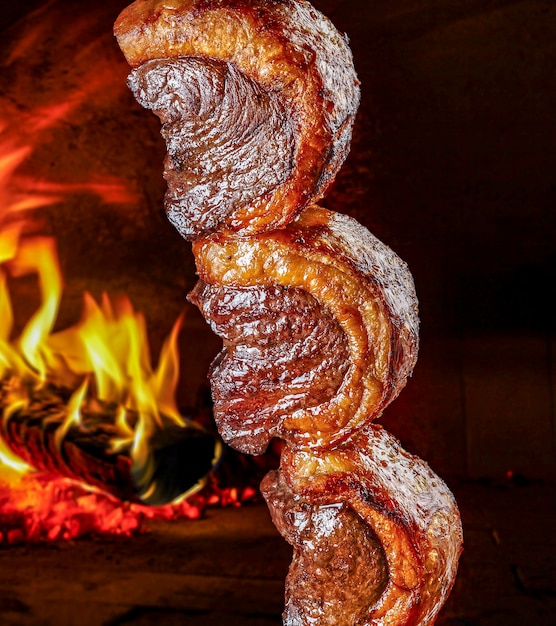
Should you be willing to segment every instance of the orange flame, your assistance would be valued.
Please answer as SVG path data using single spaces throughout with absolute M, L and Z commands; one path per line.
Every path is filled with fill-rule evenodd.
M 180 321 L 176 323 L 163 348 L 156 369 L 151 366 L 144 320 L 124 297 L 116 300 L 103 296 L 99 303 L 85 293 L 83 318 L 71 329 L 52 333 L 60 302 L 62 283 L 54 242 L 42 235 L 34 209 L 58 202 L 69 193 L 94 193 L 107 203 L 124 204 L 137 199 L 127 184 L 117 177 L 88 175 L 86 181 L 53 182 L 22 175 L 20 167 L 45 135 L 50 143 L 57 124 L 75 117 L 82 104 L 111 105 L 114 97 L 125 90 L 126 63 L 116 64 L 108 53 L 111 31 L 99 38 L 95 21 L 102 18 L 102 10 L 75 17 L 71 28 L 57 32 L 55 56 L 71 56 L 72 65 L 64 80 L 50 83 L 64 86 L 64 102 L 59 102 L 49 83 L 35 85 L 36 68 L 44 69 L 44 57 L 39 42 L 56 27 L 62 6 L 48 1 L 13 27 L 14 40 L 7 45 L 8 53 L 0 64 L 4 69 L 17 64 L 28 71 L 10 72 L 17 90 L 31 98 L 18 106 L 18 98 L 2 101 L 4 116 L 10 120 L 9 128 L 0 121 L 0 376 L 4 424 L 28 404 L 27 392 L 50 381 L 75 389 L 55 440 L 61 446 L 69 432 L 80 425 L 85 405 L 102 396 L 117 401 L 111 450 L 116 453 L 127 450 L 138 463 L 145 461 L 149 434 L 162 416 L 179 423 L 174 394 L 179 375 L 177 343 Z M 207 489 L 177 504 L 149 508 L 123 502 L 67 479 L 33 472 L 0 440 L 0 543 L 69 538 L 92 532 L 129 533 L 139 531 L 144 519 L 199 518 L 204 507 L 218 504 L 236 506 L 256 495 L 252 486 L 220 488 L 212 478 Z M 16 338 L 9 285 L 14 276 L 35 275 L 43 302 Z M 9 377 L 24 379 L 26 384 L 13 384 Z M 7 136 L 7 131 L 19 133 L 16 138 Z M 105 7 L 112 21 L 112 8 Z
M 175 404 L 175 391 L 179 376 L 177 340 L 182 319 L 177 320 L 161 351 L 157 367 L 152 367 L 144 317 L 135 311 L 127 298 L 110 299 L 105 293 L 99 303 L 85 293 L 82 319 L 73 327 L 53 333 L 62 294 L 62 279 L 53 239 L 28 234 L 32 209 L 55 202 L 66 189 L 58 185 L 29 185 L 27 180 L 15 175 L 17 168 L 32 151 L 27 147 L 18 147 L 11 141 L 0 142 L 0 387 L 2 399 L 0 420 L 7 426 L 16 413 L 29 405 L 29 394 L 48 382 L 75 389 L 66 408 L 65 419 L 56 422 L 55 445 L 60 449 L 70 429 L 80 428 L 83 410 L 98 400 L 118 403 L 109 453 L 127 452 L 132 460 L 132 472 L 137 482 L 138 496 L 148 498 L 153 487 L 149 439 L 163 417 L 179 425 L 184 423 Z M 207 489 L 165 506 L 151 507 L 121 502 L 108 495 L 69 479 L 38 473 L 14 454 L 0 437 L 0 543 L 68 539 L 93 532 L 127 534 L 140 531 L 148 519 L 197 519 L 205 507 L 216 504 L 238 506 L 242 501 L 252 499 L 256 492 L 250 485 L 243 488 L 220 488 L 212 479 Z M 42 302 L 16 339 L 12 337 L 14 324 L 8 278 L 31 274 L 36 275 Z M 14 183 L 16 179 L 34 191 L 22 194 Z
M 90 295 L 86 294 L 83 317 L 77 325 L 55 334 L 51 332 L 56 320 L 61 294 L 61 279 L 52 240 L 45 238 L 22 238 L 16 254 L 7 267 L 16 275 L 37 273 L 42 296 L 42 305 L 26 324 L 19 338 L 9 341 L 11 333 L 11 307 L 4 275 L 0 293 L 0 310 L 3 314 L 0 330 L 0 380 L 15 376 L 22 382 L 12 394 L 4 409 L 5 421 L 17 409 L 29 401 L 28 388 L 41 386 L 48 380 L 62 386 L 71 386 L 80 378 L 84 381 L 70 401 L 67 420 L 61 425 L 57 441 L 61 441 L 71 422 L 78 423 L 78 415 L 81 407 L 93 394 L 86 395 L 89 377 L 94 384 L 94 395 L 101 400 L 118 403 L 121 407 L 111 448 L 116 451 L 129 446 L 133 461 L 141 463 L 146 460 L 149 439 L 160 422 L 161 413 L 182 426 L 183 422 L 175 404 L 175 388 L 178 378 L 178 357 L 176 343 L 180 320 L 176 324 L 170 338 L 163 348 L 156 371 L 151 368 L 144 318 L 133 310 L 131 303 L 125 297 L 114 303 L 105 294 L 99 306 Z M 138 414 L 137 424 L 132 429 L 126 417 L 127 410 Z M 9 242 L 1 248 L 9 249 L 13 244 Z M 0 242 L 4 239 L 4 233 L 0 233 Z
M 78 388 L 69 401 L 66 418 L 59 426 L 55 436 L 56 443 L 59 447 L 71 426 L 79 426 L 82 407 L 95 399 L 116 403 L 119 407 L 110 449 L 114 453 L 128 450 L 135 467 L 147 463 L 150 438 L 160 424 L 162 415 L 180 425 L 185 424 L 175 404 L 175 391 L 179 376 L 179 362 L 177 340 L 181 319 L 177 321 L 170 336 L 162 348 L 157 369 L 152 368 L 145 321 L 143 316 L 135 312 L 127 297 L 111 300 L 105 293 L 99 305 L 89 294 L 85 294 L 82 319 L 75 326 L 56 333 L 52 332 L 57 318 L 62 292 L 62 279 L 54 241 L 47 237 L 29 236 L 24 233 L 29 209 L 53 202 L 53 196 L 41 195 L 41 191 L 63 191 L 62 187 L 43 184 L 35 195 L 23 196 L 10 186 L 17 168 L 30 153 L 29 147 L 17 148 L 7 142 L 0 146 L 0 322 L 0 381 L 4 381 L 2 420 L 7 423 L 13 414 L 29 403 L 31 389 L 40 388 L 48 381 L 67 388 Z M 13 314 L 7 278 L 31 275 L 36 275 L 42 303 L 25 325 L 18 338 L 13 339 Z M 28 471 L 29 467 L 11 453 L 4 442 L 0 442 L 0 462 L 10 469 L 12 483 L 15 474 Z M 4 382 L 16 377 L 20 383 L 11 387 Z M 129 412 L 133 413 L 133 420 L 129 420 Z

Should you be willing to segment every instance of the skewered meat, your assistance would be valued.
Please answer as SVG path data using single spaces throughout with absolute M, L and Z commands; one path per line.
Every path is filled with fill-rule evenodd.
M 304 0 L 265 1 L 261 0 L 185 0 L 179 1 L 139 0 L 124 10 L 114 26 L 118 42 L 133 69 L 128 83 L 140 103 L 160 116 L 168 151 L 164 173 L 169 188 L 164 202 L 170 219 L 185 238 L 193 240 L 216 230 L 256 232 L 286 225 L 301 209 L 322 197 L 348 154 L 353 121 L 359 102 L 359 86 L 346 38 L 339 34 L 329 20 Z
M 224 440 L 236 449 L 251 454 L 262 454 L 274 436 L 285 441 L 280 469 L 265 476 L 261 487 L 278 529 L 294 547 L 294 558 L 287 578 L 285 626 L 410 626 L 432 624 L 454 581 L 461 544 L 461 524 L 452 494 L 424 462 L 406 453 L 393 437 L 373 422 L 404 387 L 417 359 L 418 337 L 417 303 L 412 278 L 405 263 L 356 221 L 316 206 L 348 153 L 353 120 L 359 101 L 359 88 L 346 39 L 304 0 L 137 0 L 119 16 L 114 32 L 133 70 L 128 83 L 139 102 L 159 115 L 168 152 L 165 164 L 167 214 L 182 235 L 192 243 L 200 280 L 189 297 L 225 342 L 210 371 L 216 421 Z
M 239 450 L 255 454 L 262 453 L 273 436 L 287 437 L 305 445 L 324 447 L 343 440 L 357 428 L 378 416 L 403 388 L 417 357 L 418 335 L 417 303 L 412 278 L 406 266 L 395 254 L 353 219 L 312 205 L 284 230 L 241 238 L 216 236 L 195 242 L 194 251 L 201 282 L 190 296 L 226 344 L 212 367 L 211 377 L 216 421 L 225 440 Z

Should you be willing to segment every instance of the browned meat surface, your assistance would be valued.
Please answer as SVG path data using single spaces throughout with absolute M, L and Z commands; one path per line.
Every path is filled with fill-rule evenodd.
M 231 64 L 190 57 L 145 62 L 130 74 L 129 84 L 136 98 L 141 105 L 154 111 L 162 120 L 162 134 L 166 142 L 168 153 L 164 167 L 164 176 L 168 185 L 165 206 L 169 219 L 184 237 L 191 240 L 204 232 L 211 232 L 230 215 L 276 189 L 290 176 L 293 162 L 293 129 L 276 95 L 266 91 Z
M 369 606 L 373 605 L 380 596 L 387 579 L 387 571 L 383 551 L 374 534 L 351 509 L 342 504 L 337 504 L 323 507 L 313 506 L 308 510 L 293 509 L 296 524 L 305 524 L 299 538 L 302 545 L 299 558 L 294 561 L 286 581 L 286 605 L 290 611 L 285 623 L 309 624 L 313 622 L 323 626 L 353 626 L 353 615 L 365 615 Z
M 417 356 L 417 304 L 412 278 L 405 264 L 387 247 L 351 218 L 313 206 L 307 209 L 284 230 L 240 238 L 217 235 L 195 242 L 194 248 L 199 276 L 209 287 L 198 287 L 193 298 L 216 332 L 225 339 L 225 352 L 213 368 L 211 382 L 216 403 L 215 414 L 224 438 L 239 449 L 259 452 L 265 448 L 271 436 L 276 435 L 310 446 L 323 447 L 342 440 L 357 428 L 378 416 L 384 408 L 401 390 L 411 372 Z M 253 333 L 259 338 L 266 323 L 270 334 L 283 327 L 294 334 L 277 336 L 275 345 L 253 345 Z M 296 318 L 303 323 L 303 335 L 294 327 Z
M 163 173 L 168 183 L 166 206 L 170 219 L 185 238 L 192 240 L 200 280 L 190 297 L 225 344 L 210 371 L 216 423 L 225 441 L 240 451 L 259 455 L 274 436 L 285 441 L 280 469 L 266 476 L 261 487 L 278 529 L 295 549 L 286 585 L 285 626 L 415 626 L 432 624 L 454 581 L 462 540 L 459 514 L 450 491 L 423 461 L 406 453 L 392 436 L 372 423 L 405 386 L 417 359 L 419 322 L 413 279 L 404 261 L 354 220 L 316 206 L 348 154 L 353 121 L 359 102 L 359 88 L 346 38 L 305 0 L 137 0 L 118 17 L 114 33 L 133 70 L 128 81 L 139 103 L 159 115 L 168 152 Z
M 277 471 L 266 477 L 264 484 L 265 493 L 275 524 L 281 533 L 294 547 L 294 556 L 286 582 L 286 609 L 284 625 L 352 626 L 364 623 L 360 620 L 368 615 L 368 609 L 378 602 L 388 582 L 387 560 L 382 547 L 375 533 L 350 507 L 341 502 L 322 506 L 312 503 L 310 499 L 296 497 Z
M 424 461 L 407 453 L 393 436 L 379 426 L 370 425 L 334 450 L 316 453 L 287 445 L 284 450 L 280 470 L 268 473 L 261 486 L 277 528 L 295 549 L 286 584 L 285 626 L 304 626 L 311 623 L 320 626 L 425 626 L 433 623 L 454 582 L 462 543 L 461 521 L 453 496 L 446 486 Z
M 138 0 L 124 10 L 115 24 L 115 33 L 126 58 L 134 69 L 129 82 L 140 103 L 156 112 L 164 122 L 163 133 L 168 146 L 165 174 L 169 187 L 165 204 L 170 218 L 184 237 L 192 240 L 217 230 L 256 232 L 286 225 L 302 208 L 322 197 L 348 154 L 354 117 L 359 103 L 359 86 L 347 41 L 325 17 L 304 0 L 217 0 L 184 0 L 178 1 Z
M 200 281 L 190 297 L 210 322 L 214 331 L 224 339 L 224 348 L 213 364 L 210 375 L 215 417 L 223 438 L 235 448 L 247 453 L 258 454 L 264 452 L 271 438 L 281 434 L 282 418 L 302 409 L 326 403 L 336 394 L 347 370 L 349 354 L 346 336 L 332 315 L 310 294 L 298 288 L 283 288 L 278 286 L 237 288 L 208 285 Z

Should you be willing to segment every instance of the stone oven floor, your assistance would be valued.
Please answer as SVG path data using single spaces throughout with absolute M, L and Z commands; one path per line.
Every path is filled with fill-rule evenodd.
M 268 626 L 281 624 L 284 579 L 290 558 L 290 550 L 273 527 L 263 503 L 236 509 L 210 509 L 202 520 L 152 524 L 150 534 L 122 539 L 95 538 L 47 545 L 0 548 L 0 625 L 5 626 L 104 626 L 137 625 Z M 436 625 L 440 626 L 553 626 L 556 622 L 556 542 L 553 531 L 556 521 L 556 486 L 546 484 L 517 482 L 505 484 L 469 483 L 453 486 L 461 508 L 465 531 L 465 549 L 456 586 Z

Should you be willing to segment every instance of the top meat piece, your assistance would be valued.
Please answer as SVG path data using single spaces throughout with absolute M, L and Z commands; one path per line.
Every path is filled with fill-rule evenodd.
M 193 240 L 215 231 L 255 233 L 285 226 L 305 207 L 323 197 L 349 152 L 353 123 L 360 99 L 359 83 L 346 37 L 339 33 L 331 22 L 304 0 L 137 0 L 121 13 L 115 24 L 115 33 L 124 55 L 133 68 L 149 70 L 149 63 L 164 61 L 171 63 L 193 58 L 197 61 L 205 59 L 208 67 L 223 63 L 227 81 L 238 73 L 243 81 L 255 84 L 272 102 L 268 123 L 276 126 L 275 131 L 260 135 L 264 137 L 284 133 L 288 136 L 281 142 L 285 147 L 278 171 L 276 163 L 268 164 L 263 157 L 250 162 L 251 179 L 259 177 L 272 182 L 257 190 L 258 196 L 228 193 L 224 210 L 220 199 L 217 216 L 207 220 L 202 216 L 203 206 L 193 207 L 202 185 L 186 180 L 184 184 L 177 185 L 175 171 L 172 172 L 166 206 L 171 220 L 185 238 Z M 131 74 L 130 83 L 138 100 L 157 114 L 166 125 L 169 118 L 153 97 L 142 97 L 143 87 Z M 225 145 L 236 142 L 240 153 L 244 154 L 245 130 L 222 119 L 221 133 L 228 135 Z M 234 183 L 232 170 L 224 183 L 231 189 L 244 188 L 250 183 Z M 242 88 L 238 92 L 251 94 L 251 100 L 258 93 L 255 88 Z M 244 176 L 245 164 L 240 164 L 238 155 L 239 175 Z M 189 196 L 185 206 L 179 197 L 180 193 Z M 187 179 L 187 162 L 180 165 Z M 250 106 L 238 98 L 237 107 Z M 197 151 L 194 163 L 203 161 Z M 275 173 L 271 176 L 264 170 L 271 167 Z M 188 81 L 192 76 L 180 70 Z M 160 65 L 154 68 L 160 74 Z

